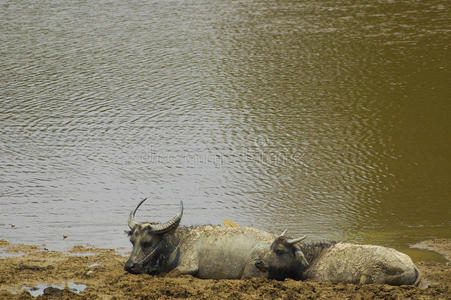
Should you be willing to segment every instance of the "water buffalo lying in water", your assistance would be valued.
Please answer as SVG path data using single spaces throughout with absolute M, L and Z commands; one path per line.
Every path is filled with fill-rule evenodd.
M 322 281 L 356 283 L 374 283 L 396 285 L 419 284 L 419 272 L 410 257 L 391 248 L 372 245 L 361 245 L 348 243 L 318 242 L 291 244 L 286 237 L 280 236 L 274 241 L 267 252 L 255 264 L 263 272 L 268 272 L 268 277 L 282 280 L 286 278 L 301 280 Z
M 139 207 L 147 199 L 143 199 L 130 214 L 128 222 L 130 229 L 128 233 L 133 247 L 132 253 L 125 265 L 125 270 L 131 273 L 143 273 L 156 274 L 167 273 L 171 275 L 188 274 L 201 278 L 220 279 L 235 279 L 267 276 L 255 266 L 255 261 L 272 243 L 278 235 L 252 228 L 243 227 L 202 226 L 188 227 L 179 227 L 183 212 L 183 204 L 180 205 L 180 212 L 173 218 L 164 224 L 146 223 L 139 223 L 134 221 L 135 214 Z M 287 240 L 288 243 L 296 243 L 298 240 Z

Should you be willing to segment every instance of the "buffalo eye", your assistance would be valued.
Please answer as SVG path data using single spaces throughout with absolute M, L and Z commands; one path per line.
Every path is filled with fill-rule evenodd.
M 283 255 L 285 252 L 285 251 L 278 249 L 275 250 L 276 255 L 281 256 L 279 255 Z
M 140 243 L 142 244 L 141 245 L 146 248 L 149 247 L 153 246 L 152 245 L 152 242 L 150 241 L 144 241 Z

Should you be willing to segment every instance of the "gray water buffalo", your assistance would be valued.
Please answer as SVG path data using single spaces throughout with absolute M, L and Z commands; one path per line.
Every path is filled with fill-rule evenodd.
M 134 221 L 135 213 L 146 198 L 131 211 L 128 222 L 130 229 L 128 233 L 133 247 L 132 253 L 125 265 L 125 270 L 131 273 L 140 273 L 177 275 L 188 274 L 201 278 L 220 279 L 235 279 L 257 277 L 264 277 L 268 274 L 257 268 L 255 262 L 271 245 L 277 235 L 253 228 L 243 227 L 203 226 L 185 227 L 179 226 L 183 213 L 183 202 L 180 203 L 180 212 L 165 224 L 147 223 L 139 223 Z M 288 240 L 287 241 L 295 244 L 296 240 Z
M 256 267 L 263 272 L 267 272 L 270 278 L 282 279 L 289 278 L 300 280 L 322 281 L 356 283 L 372 283 L 396 285 L 418 284 L 420 279 L 419 272 L 409 256 L 390 248 L 372 245 L 362 245 L 340 242 L 314 242 L 294 244 L 288 242 L 288 238 L 281 236 L 274 241 L 267 252 L 260 257 L 261 259 L 256 261 Z

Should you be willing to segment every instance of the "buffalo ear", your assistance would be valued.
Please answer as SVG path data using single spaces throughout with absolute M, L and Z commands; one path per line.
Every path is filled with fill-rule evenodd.
M 264 272 L 268 271 L 268 269 L 266 265 L 262 260 L 258 259 L 256 260 L 255 260 L 254 264 L 257 269 Z
M 296 250 L 295 254 L 296 260 L 297 261 L 301 263 L 304 267 L 308 267 L 309 265 L 309 264 L 302 251 L 300 250 Z

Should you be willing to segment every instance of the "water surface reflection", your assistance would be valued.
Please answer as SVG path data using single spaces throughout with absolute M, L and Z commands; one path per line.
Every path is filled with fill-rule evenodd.
M 185 202 L 184 224 L 221 223 L 225 217 L 236 222 L 278 232 L 286 228 L 294 235 L 303 234 L 318 238 L 344 239 L 402 247 L 410 243 L 431 237 L 451 237 L 449 135 L 450 92 L 449 49 L 450 42 L 449 5 L 446 1 L 382 1 L 363 3 L 357 1 L 319 2 L 314 1 L 273 3 L 262 1 L 201 1 L 94 3 L 59 1 L 50 3 L 3 3 L 1 22 L 1 52 L 0 162 L 2 174 L 0 179 L 1 237 L 13 242 L 44 243 L 57 248 L 79 243 L 91 243 L 103 247 L 128 246 L 128 240 L 120 234 L 126 225 L 127 212 L 144 196 L 153 200 L 138 218 L 164 220 L 173 215 L 180 199 Z

